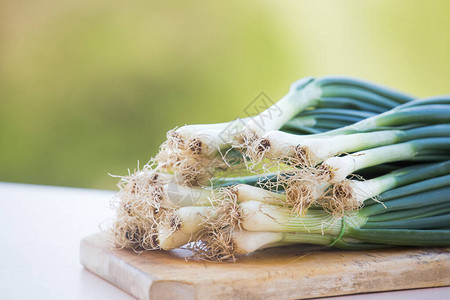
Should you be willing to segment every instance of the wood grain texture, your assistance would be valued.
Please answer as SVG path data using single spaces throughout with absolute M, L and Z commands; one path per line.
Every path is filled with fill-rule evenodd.
M 265 298 L 294 299 L 405 289 L 442 286 L 450 285 L 450 248 L 398 248 L 386 250 L 360 251 L 347 251 L 304 245 L 269 249 L 246 256 L 240 257 L 236 263 L 218 263 L 184 259 L 189 253 L 184 250 L 146 252 L 139 255 L 131 251 L 113 249 L 108 242 L 105 234 L 96 234 L 81 240 L 80 262 L 89 270 L 139 299 L 261 299 Z

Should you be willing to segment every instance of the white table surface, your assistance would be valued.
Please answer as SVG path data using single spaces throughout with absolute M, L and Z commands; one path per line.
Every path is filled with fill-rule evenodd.
M 81 238 L 99 231 L 99 225 L 113 215 L 108 204 L 115 192 L 73 188 L 7 183 L 0 183 L 0 299 L 133 299 L 131 296 L 86 270 L 79 264 L 79 246 Z M 335 297 L 327 299 L 339 300 L 411 299 L 450 299 L 450 287 L 437 288 Z

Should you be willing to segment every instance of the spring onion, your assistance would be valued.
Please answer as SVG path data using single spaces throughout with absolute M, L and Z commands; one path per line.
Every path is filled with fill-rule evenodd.
M 318 78 L 307 77 L 294 83 L 285 97 L 255 116 L 217 124 L 186 125 L 168 132 L 167 137 L 156 157 L 142 169 L 120 178 L 118 195 L 114 203 L 116 217 L 112 225 L 113 241 L 117 247 L 140 251 L 186 247 L 196 256 L 217 260 L 235 259 L 236 255 L 251 253 L 264 248 L 306 243 L 352 250 L 378 249 L 397 245 L 412 246 L 450 246 L 450 95 L 439 96 L 417 99 L 398 91 L 355 78 L 332 76 Z

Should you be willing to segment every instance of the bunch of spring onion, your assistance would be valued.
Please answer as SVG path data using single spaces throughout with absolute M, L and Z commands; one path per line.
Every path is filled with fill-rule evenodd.
M 208 184 L 211 176 L 222 176 L 217 172 L 224 171 L 230 173 L 230 166 L 236 167 L 239 171 L 246 167 L 238 151 L 228 151 L 225 159 L 222 150 L 229 149 L 239 135 L 259 122 L 264 122 L 264 131 L 285 125 L 281 130 L 293 133 L 315 133 L 348 125 L 387 110 L 395 106 L 410 101 L 412 97 L 380 86 L 357 79 L 334 77 L 328 77 L 320 79 L 306 78 L 293 84 L 288 95 L 256 117 L 243 119 L 221 124 L 184 126 L 178 130 L 168 132 L 168 141 L 163 144 L 160 153 L 156 156 L 157 166 L 153 164 L 146 165 L 143 169 L 122 178 L 119 184 L 120 192 L 116 206 L 117 216 L 114 228 L 117 244 L 123 247 L 138 249 L 155 249 L 154 234 L 157 225 L 165 217 L 166 211 L 172 207 L 168 207 L 161 187 L 166 183 L 172 181 L 190 185 Z M 243 182 L 240 176 L 234 180 Z M 270 123 L 266 120 L 270 115 Z
M 204 185 L 218 172 L 228 169 L 233 166 L 243 167 L 242 157 L 230 150 L 239 149 L 244 152 L 248 149 L 263 135 L 272 130 L 280 130 L 295 133 L 313 133 L 336 128 L 353 123 L 377 113 L 383 112 L 410 101 L 413 97 L 385 87 L 358 79 L 343 77 L 336 77 L 331 76 L 320 78 L 305 78 L 294 83 L 291 87 L 289 93 L 280 100 L 256 116 L 239 119 L 227 123 L 194 125 L 187 125 L 168 132 L 167 137 L 155 159 L 159 170 L 175 173 L 178 178 L 186 184 L 193 186 Z
M 117 218 L 113 225 L 114 239 L 117 246 L 136 250 L 171 249 L 187 245 L 198 255 L 219 260 L 234 258 L 235 254 L 248 253 L 262 248 L 297 243 L 311 243 L 353 249 L 369 249 L 391 245 L 448 245 L 441 240 L 449 235 L 448 198 L 446 194 L 450 173 L 450 96 L 414 100 L 409 96 L 384 87 L 356 79 L 339 77 L 307 78 L 293 84 L 289 93 L 278 102 L 257 116 L 221 124 L 184 126 L 168 133 L 168 138 L 154 162 L 140 170 L 121 179 L 120 190 L 116 204 Z M 223 178 L 224 173 L 234 175 L 233 170 L 239 171 L 252 166 L 248 161 L 263 165 L 263 173 L 249 176 L 243 172 L 234 177 Z M 276 161 L 270 170 L 265 165 L 268 161 Z M 430 206 L 423 201 L 434 196 Z

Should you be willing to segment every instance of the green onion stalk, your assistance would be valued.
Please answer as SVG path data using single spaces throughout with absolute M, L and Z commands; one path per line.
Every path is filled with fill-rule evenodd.
M 364 111 L 351 109 L 337 108 L 332 109 L 324 108 L 315 108 L 303 111 L 294 118 L 287 122 L 280 130 L 285 132 L 297 134 L 314 134 L 346 126 L 375 115 L 375 112 Z
M 446 105 L 450 104 L 450 94 L 446 94 L 448 95 L 441 95 L 423 98 L 416 99 L 403 104 L 397 107 L 398 108 L 400 109 L 410 107 L 415 107 L 425 105 Z
M 352 153 L 358 151 L 399 143 L 405 142 L 416 139 L 435 137 L 450 137 L 450 124 L 438 124 L 440 125 L 425 126 L 407 130 L 393 129 L 395 130 L 383 130 L 371 132 L 350 134 L 325 137 L 320 137 L 307 139 L 295 147 L 295 154 L 301 160 L 303 164 L 316 165 L 331 157 L 344 153 Z
M 328 144 L 336 144 L 339 136 L 385 130 L 404 130 L 425 125 L 440 124 L 450 124 L 450 104 L 435 104 L 431 103 L 427 105 L 429 100 L 417 101 L 415 105 L 407 106 L 409 103 L 378 115 L 370 117 L 353 124 L 333 130 L 317 134 L 309 135 L 299 135 L 283 132 L 276 130 L 268 132 L 257 142 L 253 143 L 253 149 L 247 152 L 248 157 L 255 162 L 259 162 L 264 158 L 275 160 L 283 160 L 297 158 L 302 162 L 307 161 L 308 157 L 305 158 L 303 143 L 316 144 L 310 147 L 322 147 L 322 143 L 325 150 Z M 386 143 L 392 143 L 403 133 L 392 131 L 388 136 Z M 349 151 L 356 147 L 358 140 L 363 136 L 357 136 L 350 138 Z M 375 143 L 381 143 L 385 140 L 374 134 Z M 327 141 L 330 137 L 334 137 L 333 143 Z M 345 147 L 342 152 L 348 151 Z
M 342 181 L 348 176 L 357 170 L 380 164 L 398 161 L 405 161 L 415 159 L 420 159 L 421 155 L 426 156 L 441 152 L 448 154 L 443 156 L 450 156 L 447 149 L 450 149 L 450 137 L 437 137 L 435 138 L 428 138 L 418 139 L 402 143 L 386 146 L 374 148 L 367 150 L 358 152 L 340 157 L 332 157 L 326 160 L 320 167 L 323 176 L 329 183 L 337 183 Z M 439 160 L 442 155 L 438 155 Z
M 226 123 L 206 125 L 186 125 L 168 133 L 166 142 L 162 145 L 159 153 L 155 159 L 160 169 L 176 173 L 189 185 L 201 185 L 208 181 L 217 169 L 222 170 L 229 168 L 232 163 L 223 162 L 224 158 L 231 148 L 238 148 L 245 152 L 260 137 L 268 131 L 281 129 L 285 124 L 307 108 L 316 107 L 322 104 L 323 99 L 329 102 L 332 98 L 339 99 L 344 97 L 352 100 L 356 103 L 367 103 L 382 109 L 387 110 L 412 100 L 412 97 L 393 90 L 356 79 L 339 77 L 326 77 L 321 79 L 307 78 L 303 79 L 293 84 L 288 94 L 276 103 L 268 108 L 257 116 L 241 119 Z M 348 115 L 340 116 L 346 122 L 359 120 Z M 328 111 L 321 116 L 324 121 L 332 114 Z M 238 159 L 236 164 L 241 164 Z
M 326 210 L 336 215 L 343 216 L 346 212 L 358 210 L 362 207 L 372 203 L 383 203 L 387 196 L 394 191 L 396 197 L 405 196 L 431 189 L 450 185 L 450 161 L 425 165 L 417 165 L 396 170 L 387 174 L 368 180 L 353 180 L 347 179 L 329 187 L 322 197 L 316 200 L 318 204 Z M 386 195 L 381 199 L 380 194 Z M 404 188 L 405 184 L 409 187 Z
M 305 202 L 306 206 L 317 201 L 309 195 L 316 195 L 318 190 L 327 190 L 334 185 L 338 192 L 345 195 L 346 178 L 353 174 L 359 170 L 386 163 L 404 161 L 408 161 L 414 164 L 414 161 L 421 161 L 423 156 L 426 160 L 431 159 L 435 161 L 446 161 L 450 159 L 448 151 L 450 147 L 450 137 L 437 137 L 412 140 L 407 142 L 374 148 L 353 153 L 338 157 L 330 157 L 317 167 L 311 167 L 297 168 L 293 171 L 293 175 L 289 178 L 288 185 L 296 187 L 296 191 L 299 191 L 301 202 Z M 343 201 L 345 210 L 349 208 L 347 204 L 356 203 L 358 202 Z M 332 197 L 331 204 L 336 198 Z M 336 206 L 332 203 L 331 207 Z

